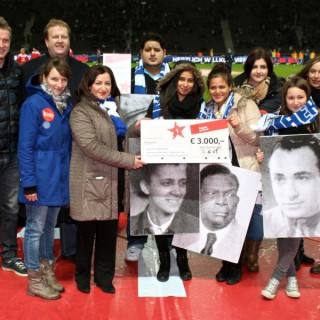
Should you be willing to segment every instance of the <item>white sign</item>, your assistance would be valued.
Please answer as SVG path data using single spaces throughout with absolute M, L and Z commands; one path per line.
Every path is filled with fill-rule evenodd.
M 141 152 L 142 160 L 148 163 L 212 163 L 217 162 L 222 163 L 226 163 L 230 162 L 229 151 L 229 144 L 228 137 L 229 135 L 228 124 L 226 120 L 167 120 L 155 121 L 141 120 Z

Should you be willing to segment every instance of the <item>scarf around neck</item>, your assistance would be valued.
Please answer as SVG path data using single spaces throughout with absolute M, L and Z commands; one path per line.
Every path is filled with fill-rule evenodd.
M 265 99 L 266 96 L 268 92 L 270 83 L 270 77 L 266 77 L 266 79 L 260 83 L 257 87 L 254 88 L 251 84 L 250 85 L 247 79 L 241 87 L 245 94 L 243 95 L 246 96 L 247 94 L 244 92 L 248 91 L 251 93 L 249 95 L 251 99 L 253 99 L 256 103 L 258 106 L 262 100 Z
M 200 119 L 227 119 L 231 109 L 234 104 L 234 93 L 231 91 L 226 101 L 223 106 L 222 106 L 220 111 L 218 111 L 218 105 L 217 107 L 214 101 L 208 102 L 210 103 L 200 110 L 198 117 Z
M 196 95 L 190 95 L 186 97 L 183 101 L 179 101 L 177 93 L 176 93 L 173 98 L 170 102 L 167 110 L 171 118 L 178 119 L 196 119 L 199 113 L 202 100 L 202 98 L 200 98 Z M 167 118 L 165 110 L 162 109 L 160 103 L 160 95 L 157 95 L 153 101 L 153 109 L 152 118 L 155 119 L 161 117 L 159 116 L 164 116 L 164 118 Z
M 41 89 L 47 94 L 52 97 L 55 104 L 61 115 L 63 114 L 67 106 L 67 101 L 71 96 L 69 89 L 67 88 L 59 95 L 54 94 L 54 92 L 49 88 L 47 84 L 43 83 L 41 84 L 40 85 Z
M 135 69 L 134 75 L 135 81 L 134 90 L 134 94 L 146 94 L 146 87 L 145 78 L 144 74 L 145 72 L 142 59 L 140 59 L 138 65 Z M 159 75 L 159 79 L 163 78 L 170 70 L 169 65 L 166 63 L 162 63 L 161 69 Z
M 125 136 L 126 133 L 128 129 L 126 125 L 121 118 L 117 111 L 117 106 L 115 102 L 115 100 L 112 96 L 108 96 L 106 100 L 102 100 L 98 99 L 99 104 L 101 108 L 102 109 L 107 112 L 114 124 L 116 131 L 117 136 Z

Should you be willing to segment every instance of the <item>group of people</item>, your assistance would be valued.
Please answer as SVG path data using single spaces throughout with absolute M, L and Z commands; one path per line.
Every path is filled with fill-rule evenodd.
M 71 30 L 63 20 L 50 19 L 44 30 L 47 53 L 20 66 L 14 60 L 10 49 L 11 29 L 4 18 L 0 16 L 0 94 L 7 98 L 0 104 L 1 123 L 0 152 L 0 171 L 2 194 L 0 199 L 2 250 L 2 269 L 28 277 L 28 294 L 46 299 L 58 299 L 65 288 L 56 279 L 54 268 L 56 260 L 53 254 L 54 230 L 60 213 L 65 212 L 60 227 L 62 256 L 75 258 L 75 279 L 79 292 L 90 293 L 91 257 L 94 252 L 94 282 L 106 293 L 115 293 L 114 281 L 118 215 L 125 208 L 130 213 L 126 194 L 128 184 L 124 170 L 146 169 L 139 188 L 150 200 L 144 212 L 147 216 L 148 228 L 155 237 L 160 263 L 156 278 L 163 283 L 169 279 L 171 263 L 170 250 L 174 247 L 181 280 L 190 280 L 192 276 L 186 249 L 171 245 L 174 233 L 171 229 L 187 192 L 186 185 L 188 166 L 183 164 L 151 166 L 142 161 L 140 156 L 128 152 L 126 138 L 140 136 L 141 119 L 128 128 L 122 117 L 119 89 L 111 69 L 100 64 L 90 68 L 69 55 Z M 262 48 L 256 48 L 249 54 L 244 67 L 244 73 L 233 79 L 229 67 L 222 63 L 215 64 L 207 77 L 207 86 L 211 99 L 206 104 L 203 98 L 205 85 L 200 71 L 192 63 L 179 63 L 171 69 L 164 61 L 166 50 L 160 35 L 150 33 L 143 38 L 140 48 L 141 61 L 132 72 L 132 94 L 155 94 L 143 120 L 182 119 L 224 119 L 228 121 L 230 158 L 233 166 L 259 172 L 264 153 L 259 148 L 262 133 L 254 130 L 252 126 L 258 124 L 262 114 L 279 112 L 284 118 L 299 111 L 312 96 L 314 103 L 319 107 L 320 71 L 320 58 L 310 61 L 299 74 L 286 82 L 275 75 L 270 55 Z M 217 281 L 235 284 L 241 280 L 243 263 L 252 272 L 259 272 L 259 250 L 263 237 L 262 194 L 261 190 L 257 196 L 239 262 L 222 261 L 222 266 L 216 277 Z M 274 272 L 262 295 L 270 299 L 275 297 L 278 285 L 283 277 L 287 277 L 286 295 L 296 298 L 300 296 L 295 273 L 302 262 L 313 263 L 304 253 L 302 238 L 278 238 L 279 258 Z M 234 215 L 234 208 L 239 200 L 236 194 L 239 182 L 226 168 L 210 167 L 201 171 L 200 206 L 201 225 L 211 230 L 216 224 L 211 217 L 218 191 L 213 191 L 217 179 L 226 182 L 225 192 L 229 200 L 217 205 L 230 207 L 229 211 Z M 128 218 L 127 231 L 128 245 L 125 260 L 137 261 L 148 237 L 130 235 L 130 218 Z M 24 263 L 17 256 L 18 193 L 19 201 L 26 206 L 26 223 L 24 243 Z M 314 123 L 301 125 L 301 133 L 314 133 L 319 131 L 318 116 Z M 275 124 L 275 129 L 282 134 L 296 134 L 296 124 L 284 128 Z M 318 171 L 319 160 L 311 153 L 309 159 L 315 163 Z M 310 271 L 320 274 L 320 265 L 315 265 Z M 233 219 L 226 219 L 222 225 L 227 226 Z M 190 224 L 194 225 L 194 216 L 190 215 Z M 135 225 L 147 222 L 133 220 Z M 282 152 L 283 147 L 279 146 L 276 152 Z

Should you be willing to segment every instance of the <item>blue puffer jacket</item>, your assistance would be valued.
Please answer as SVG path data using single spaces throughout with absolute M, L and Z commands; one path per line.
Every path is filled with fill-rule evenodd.
M 71 110 L 71 104 L 69 101 L 65 111 L 62 116 L 56 107 L 51 96 L 43 92 L 38 83 L 38 74 L 31 78 L 27 84 L 27 88 L 29 96 L 21 108 L 18 150 L 19 167 L 21 183 L 20 184 L 19 201 L 23 203 L 46 206 L 60 206 L 69 204 L 69 168 L 71 152 L 71 132 L 69 124 L 69 118 Z M 31 188 L 35 187 L 38 194 L 38 201 L 30 202 L 24 197 L 24 188 Z

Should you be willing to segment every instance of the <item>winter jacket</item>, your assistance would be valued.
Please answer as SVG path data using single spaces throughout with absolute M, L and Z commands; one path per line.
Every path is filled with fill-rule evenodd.
M 19 124 L 20 91 L 21 81 L 21 68 L 19 64 L 14 61 L 13 55 L 10 51 L 5 59 L 4 65 L 0 70 L 0 154 L 9 154 L 17 151 Z
M 70 169 L 70 210 L 72 218 L 79 221 L 102 220 L 111 220 L 118 219 L 118 196 L 117 192 L 118 182 L 118 168 L 133 169 L 135 159 L 134 155 L 118 151 L 116 131 L 112 120 L 106 112 L 100 108 L 98 102 L 82 99 L 80 103 L 75 106 L 70 117 L 70 123 L 73 137 L 71 162 Z
M 237 115 L 240 120 L 240 124 L 238 128 L 234 128 L 229 125 L 230 137 L 234 146 L 236 154 L 240 167 L 246 169 L 258 172 L 260 171 L 259 164 L 257 160 L 255 155 L 258 150 L 260 134 L 252 130 L 250 127 L 251 124 L 256 124 L 260 119 L 260 114 L 259 110 L 257 106 L 253 100 L 243 98 L 240 94 L 234 92 L 234 104 L 230 110 L 229 115 Z M 207 104 L 210 105 L 211 101 Z
M 39 85 L 38 76 L 34 75 L 29 81 L 27 85 L 27 89 L 30 96 L 23 104 L 21 109 L 20 124 L 20 131 L 18 149 L 19 168 L 21 181 L 19 196 L 19 201 L 23 203 L 46 206 L 60 206 L 69 204 L 69 171 L 71 144 L 71 133 L 69 123 L 69 118 L 71 110 L 71 102 L 69 101 L 62 116 L 57 109 L 51 96 L 45 93 Z M 35 188 L 38 195 L 38 201 L 30 202 L 24 196 L 25 188 Z

